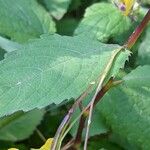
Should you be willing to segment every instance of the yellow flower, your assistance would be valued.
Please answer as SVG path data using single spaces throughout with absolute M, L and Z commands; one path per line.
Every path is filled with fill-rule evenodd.
M 50 150 L 52 145 L 53 139 L 54 138 L 49 138 L 46 142 L 39 150 Z
M 135 1 L 136 0 L 121 0 L 122 2 L 125 6 L 125 8 L 124 15 L 128 16 L 130 13 L 134 5 Z
M 19 150 L 15 148 L 9 148 L 11 149 L 7 149 L 10 150 Z

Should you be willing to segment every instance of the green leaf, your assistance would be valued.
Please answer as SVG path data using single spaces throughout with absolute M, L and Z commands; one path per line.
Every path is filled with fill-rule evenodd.
M 149 140 L 150 138 L 150 126 L 150 94 L 150 66 L 145 66 L 143 67 L 139 67 L 127 75 L 123 78 L 123 83 L 117 87 L 110 90 L 104 97 L 101 103 L 97 108 L 101 111 L 102 115 L 106 118 L 107 125 L 109 125 L 112 130 L 112 132 L 116 134 L 120 137 L 127 140 L 129 143 L 133 144 L 139 148 L 145 150 L 149 150 L 150 146 Z
M 140 45 L 139 44 L 138 55 L 138 63 L 142 65 L 149 64 L 150 64 L 150 43 L 149 45 L 150 37 L 150 27 L 148 27 L 143 38 L 142 37 L 142 41 Z
M 93 36 L 103 42 L 107 42 L 110 39 L 115 38 L 123 34 L 129 30 L 130 30 L 131 24 L 131 23 L 130 19 L 126 16 L 124 16 L 122 12 L 116 7 L 112 4 L 106 3 L 96 3 L 86 9 L 86 12 L 83 19 L 82 20 L 75 32 L 75 35 L 81 34 L 85 34 L 88 35 L 90 31 L 90 36 Z
M 15 41 L 22 42 L 26 41 L 31 38 L 39 37 L 41 34 L 46 33 L 54 33 L 55 31 L 55 27 L 54 23 L 49 15 L 36 1 L 37 0 L 0 0 L 0 7 L 1 5 L 0 14 L 0 32 L 1 34 L 11 38 L 11 39 Z
M 109 130 L 105 123 L 104 119 L 100 114 L 99 116 L 100 113 L 98 109 L 95 109 L 93 112 L 92 121 L 90 129 L 90 134 L 88 135 L 93 136 L 103 134 L 109 132 Z M 85 137 L 86 133 L 85 135 L 85 131 L 83 136 Z
M 44 0 L 44 4 L 45 3 L 48 10 L 49 10 L 50 14 L 58 20 L 60 20 L 64 15 L 66 13 L 71 1 L 72 0 Z
M 108 45 L 100 43 L 97 41 L 92 41 L 88 38 L 78 37 L 71 37 L 55 35 L 46 35 L 38 39 L 34 40 L 25 45 L 22 49 L 12 52 L 7 54 L 5 59 L 1 61 L 0 66 L 0 111 L 0 116 L 6 115 L 14 112 L 18 110 L 22 110 L 27 111 L 37 107 L 37 108 L 41 108 L 46 106 L 52 103 L 58 104 L 64 100 L 72 97 L 77 98 L 87 87 L 90 83 L 96 80 L 98 76 L 102 73 L 104 68 L 114 52 L 116 52 L 115 48 L 121 48 L 116 45 Z M 123 68 L 125 62 L 130 54 L 130 51 L 125 50 L 118 54 L 118 57 L 116 58 L 112 70 L 111 68 L 110 76 L 116 74 L 120 68 Z
M 88 143 L 88 150 L 122 150 L 122 148 L 117 145 L 113 143 L 112 143 L 103 137 L 95 137 L 91 139 L 90 139 Z
M 44 112 L 45 111 L 38 110 L 34 110 L 27 113 L 19 112 L 18 112 L 10 116 L 4 117 L 0 119 L 0 140 L 13 141 L 23 140 L 24 139 L 29 137 L 33 132 L 36 128 L 36 127 L 40 122 L 42 119 Z
M 150 6 L 150 0 L 141 0 L 141 2 L 145 4 L 149 4 Z

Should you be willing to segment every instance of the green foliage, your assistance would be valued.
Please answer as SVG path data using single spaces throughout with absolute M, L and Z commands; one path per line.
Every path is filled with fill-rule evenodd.
M 148 4 L 150 5 L 150 0 L 140 0 L 143 2 L 141 3 Z
M 0 67 L 0 94 L 1 98 L 0 115 L 1 116 L 12 113 L 19 110 L 27 111 L 36 108 L 41 108 L 49 104 L 53 103 L 57 104 L 62 102 L 64 100 L 72 97 L 77 98 L 80 93 L 84 91 L 90 83 L 96 80 L 96 79 L 103 70 L 115 49 L 120 48 L 116 45 L 107 45 L 94 41 L 81 37 L 71 37 L 55 35 L 45 36 L 41 36 L 41 39 L 34 40 L 28 43 L 21 49 L 7 54 L 5 59 L 1 62 Z M 111 72 L 111 75 L 117 73 L 119 69 L 123 67 L 126 60 L 127 60 L 130 53 L 129 51 L 125 51 L 120 53 Z
M 31 38 L 39 37 L 42 33 L 54 33 L 55 31 L 55 27 L 54 23 L 49 15 L 36 1 L 37 0 L 0 0 L 0 8 L 1 6 L 0 13 L 0 33 L 10 38 L 15 41 L 22 42 L 24 42 Z
M 0 140 L 13 141 L 23 140 L 24 139 L 28 137 L 32 134 L 35 128 L 40 122 L 44 114 L 44 112 L 40 110 L 34 110 L 27 113 L 19 112 L 18 112 L 12 115 L 5 117 L 1 118 L 0 121 Z
M 44 4 L 45 3 L 47 8 L 52 16 L 56 18 L 58 20 L 60 20 L 67 11 L 68 8 L 71 1 L 72 0 L 44 0 Z
M 144 36 L 142 39 L 142 41 L 140 45 L 139 44 L 138 59 L 138 63 L 142 64 L 140 65 L 150 64 L 150 46 L 149 42 L 150 38 L 150 27 L 148 27 Z
M 91 125 L 90 134 L 89 132 L 90 136 L 91 137 L 102 134 L 107 134 L 108 131 L 109 133 L 109 129 L 105 122 L 104 116 L 103 118 L 100 111 L 99 110 L 99 109 L 96 108 L 93 113 L 93 115 Z M 77 124 L 76 123 L 72 129 L 71 128 L 70 134 L 73 136 L 77 135 L 76 134 L 76 130 L 78 129 L 79 121 Z M 74 114 L 73 119 L 75 119 L 80 113 L 80 111 L 79 110 Z M 84 130 L 82 138 L 84 139 L 86 134 L 86 133 Z M 88 99 L 90 99 L 89 97 Z
M 50 145 L 54 147 L 56 141 L 56 150 L 60 150 L 59 146 L 65 146 L 73 138 L 73 147 L 77 149 L 83 149 L 83 145 L 87 132 L 88 125 L 90 126 L 88 148 L 88 150 L 98 150 L 102 149 L 113 150 L 119 150 L 123 149 L 128 150 L 150 150 L 150 145 L 149 141 L 150 137 L 150 109 L 149 111 L 150 104 L 149 100 L 150 94 L 150 45 L 150 29 L 149 24 L 136 44 L 131 50 L 133 54 L 127 49 L 130 47 L 126 42 L 129 36 L 144 17 L 148 10 L 146 7 L 150 5 L 149 0 L 142 0 L 139 8 L 137 7 L 138 1 L 125 0 L 121 1 L 115 0 L 87 0 L 85 1 L 79 0 L 0 0 L 0 102 L 0 150 L 5 150 L 11 147 L 17 148 L 21 150 L 27 150 L 32 148 L 37 149 L 43 145 L 47 139 L 54 137 L 54 145 L 52 145 L 53 138 L 44 150 L 50 149 Z M 90 125 L 90 120 L 87 120 L 91 107 L 84 109 L 92 103 L 90 103 L 96 93 L 96 99 L 97 105 L 93 107 L 93 112 Z M 81 113 L 87 118 L 85 122 L 79 123 Z M 144 23 L 139 28 L 143 30 L 147 20 L 144 20 Z M 140 31 L 140 29 L 133 34 L 135 39 Z M 91 90 L 86 89 L 91 85 L 93 85 Z M 72 118 L 67 122 L 65 122 L 70 116 Z M 82 133 L 81 137 L 76 137 L 80 133 Z M 68 132 L 72 124 L 74 126 Z M 130 37 L 132 44 L 134 40 Z M 82 128 L 77 132 L 78 127 Z M 124 13 L 129 9 L 129 13 Z M 69 115 L 65 116 L 68 111 Z M 81 100 L 82 102 L 75 104 Z M 60 130 L 63 132 L 55 132 Z M 69 109 L 73 106 L 73 109 Z
M 75 32 L 76 35 L 85 33 L 90 32 L 90 36 L 92 35 L 98 39 L 103 42 L 107 42 L 107 41 L 116 37 L 128 31 L 131 27 L 131 20 L 126 16 L 124 16 L 122 12 L 116 8 L 113 4 L 105 3 L 98 3 L 91 6 L 86 9 L 86 14 L 85 12 L 84 17 L 78 27 Z
M 99 136 L 92 138 L 90 142 L 89 140 L 89 143 L 88 150 L 121 150 L 123 149 L 113 143 L 107 140 L 107 138 L 105 139 L 106 138 L 97 137 Z
M 103 116 L 105 116 L 107 124 L 111 127 L 113 132 L 117 134 L 122 138 L 127 140 L 129 143 L 137 145 L 139 149 L 148 150 L 150 147 L 149 139 L 150 139 L 149 131 L 150 121 L 149 119 L 150 111 L 149 112 L 150 103 L 149 99 L 150 95 L 149 88 L 150 90 L 150 78 L 149 74 L 150 66 L 142 66 L 144 67 L 139 67 L 124 77 L 121 85 L 115 88 L 114 88 L 107 93 L 103 99 L 102 103 L 98 106 L 98 109 L 102 112 Z

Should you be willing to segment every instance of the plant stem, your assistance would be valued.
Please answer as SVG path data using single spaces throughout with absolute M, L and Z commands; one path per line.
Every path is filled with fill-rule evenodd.
M 36 128 L 36 131 L 40 138 L 44 143 L 46 142 L 46 138 L 44 136 L 38 128 Z
M 87 116 L 83 114 L 80 119 L 78 128 L 76 136 L 74 142 L 74 147 L 73 145 L 74 149 L 78 149 L 80 146 L 82 139 L 82 135 L 86 120 Z
M 70 146 L 71 148 L 74 143 L 74 140 L 73 139 L 69 141 L 65 146 L 60 149 L 63 150 L 69 150 L 70 148 Z
M 103 86 L 101 90 L 97 93 L 96 98 L 95 96 L 94 106 L 98 103 L 108 90 L 114 86 L 114 85 L 118 85 L 113 83 L 116 83 L 116 80 L 115 82 L 113 78 L 109 78 L 111 79 L 104 85 L 106 86 Z M 84 113 L 86 115 L 90 114 L 89 113 L 90 108 L 91 104 L 91 102 L 90 102 Z M 117 83 L 119 84 L 122 82 Z
M 125 45 L 122 47 L 126 48 L 131 49 L 132 47 L 140 36 L 148 23 L 150 20 L 150 8 L 149 10 L 140 24 L 135 30 L 129 38 Z M 97 91 L 101 89 L 98 86 L 97 90 L 98 89 L 95 94 L 92 100 L 91 99 L 91 103 L 90 106 L 86 112 L 87 113 L 89 113 L 89 117 L 87 127 L 86 137 L 85 139 L 84 150 L 87 150 L 87 146 L 88 138 L 89 131 L 92 115 L 94 105 L 97 95 Z M 109 61 L 108 65 L 109 64 L 104 71 L 104 75 L 103 77 L 105 78 L 108 71 L 109 70 L 110 70 L 112 64 L 116 56 L 119 52 L 120 51 L 116 52 L 117 53 L 113 55 L 115 56 L 112 55 L 112 59 L 113 60 Z M 102 83 L 102 82 L 100 82 L 99 84 L 101 87 Z M 102 81 L 104 81 L 103 79 L 102 77 Z
M 57 131 L 54 138 L 54 142 L 53 142 L 51 150 L 55 150 L 59 148 L 57 147 L 60 147 L 61 143 L 60 141 L 64 140 L 60 138 L 62 138 L 64 133 L 66 130 L 66 129 L 68 126 L 73 113 L 82 100 L 89 94 L 93 87 L 94 83 L 91 83 L 87 89 L 85 89 L 87 90 L 83 92 L 76 101 L 70 109 L 67 114 L 64 118 L 57 130 Z
M 125 43 L 124 47 L 130 49 L 131 49 L 134 44 L 135 44 L 137 40 L 140 36 L 147 25 L 150 20 L 150 8 L 149 10 L 140 24 L 135 30 L 129 38 L 127 42 Z
M 80 115 L 81 115 L 80 120 L 79 128 L 78 129 L 76 138 L 72 147 L 77 150 L 78 150 L 79 146 L 80 146 L 82 141 L 81 142 L 82 138 L 82 133 L 85 123 L 86 120 L 90 112 L 90 108 L 92 103 L 92 101 L 91 101 L 86 108 L 82 111 Z M 114 82 L 116 83 L 113 79 L 112 77 L 102 88 L 97 94 L 94 101 L 93 107 L 98 103 L 105 94 L 112 86 L 116 85 L 118 84 L 114 84 Z M 121 82 L 118 82 L 119 85 Z
M 119 49 L 113 54 L 104 71 L 100 78 L 99 84 L 93 97 L 91 101 L 88 105 L 81 113 L 76 119 L 69 127 L 66 132 L 66 128 L 69 126 L 69 122 L 73 113 L 75 109 L 78 105 L 89 93 L 87 95 L 87 92 L 83 93 L 75 103 L 62 122 L 58 130 L 54 139 L 54 142 L 52 150 L 56 150 L 57 145 L 57 143 L 59 148 L 60 146 L 59 140 L 60 141 L 62 141 L 65 135 L 66 135 L 68 131 L 71 127 L 75 123 L 78 118 L 80 118 L 80 122 L 76 138 L 75 144 L 80 144 L 81 142 L 82 130 L 83 130 L 86 119 L 85 115 L 86 116 L 90 115 L 89 116 L 87 128 L 86 136 L 85 140 L 84 149 L 85 150 L 87 149 L 87 145 L 88 139 L 89 131 L 92 115 L 93 109 L 95 105 L 99 102 L 104 95 L 113 85 L 113 81 L 112 77 L 103 87 L 103 83 L 106 77 L 109 72 L 116 57 L 122 49 L 126 48 L 130 50 L 140 36 L 146 26 L 150 20 L 150 8 L 149 10 L 140 24 L 135 30 L 121 49 Z M 121 83 L 120 81 L 115 84 L 116 85 Z M 62 136 L 63 138 L 61 138 Z
M 110 59 L 106 65 L 102 73 L 101 75 L 100 73 L 98 85 L 95 93 L 91 101 L 90 109 L 89 110 L 89 114 L 87 126 L 85 140 L 84 146 L 84 150 L 87 150 L 87 146 L 89 135 L 90 125 L 91 123 L 93 110 L 95 101 L 97 95 L 101 90 L 104 82 L 107 77 L 108 76 L 111 69 L 114 63 L 116 58 L 119 54 L 120 52 L 121 54 L 122 50 L 124 50 L 124 47 L 121 47 L 119 48 L 114 51 L 113 52 L 110 58 Z

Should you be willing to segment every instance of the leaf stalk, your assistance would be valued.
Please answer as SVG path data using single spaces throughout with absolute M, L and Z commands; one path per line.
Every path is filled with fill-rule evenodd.
M 137 27 L 131 35 L 128 40 L 125 44 L 124 47 L 128 49 L 131 49 L 138 39 L 147 25 L 149 23 L 150 19 L 150 8 L 142 21 Z

